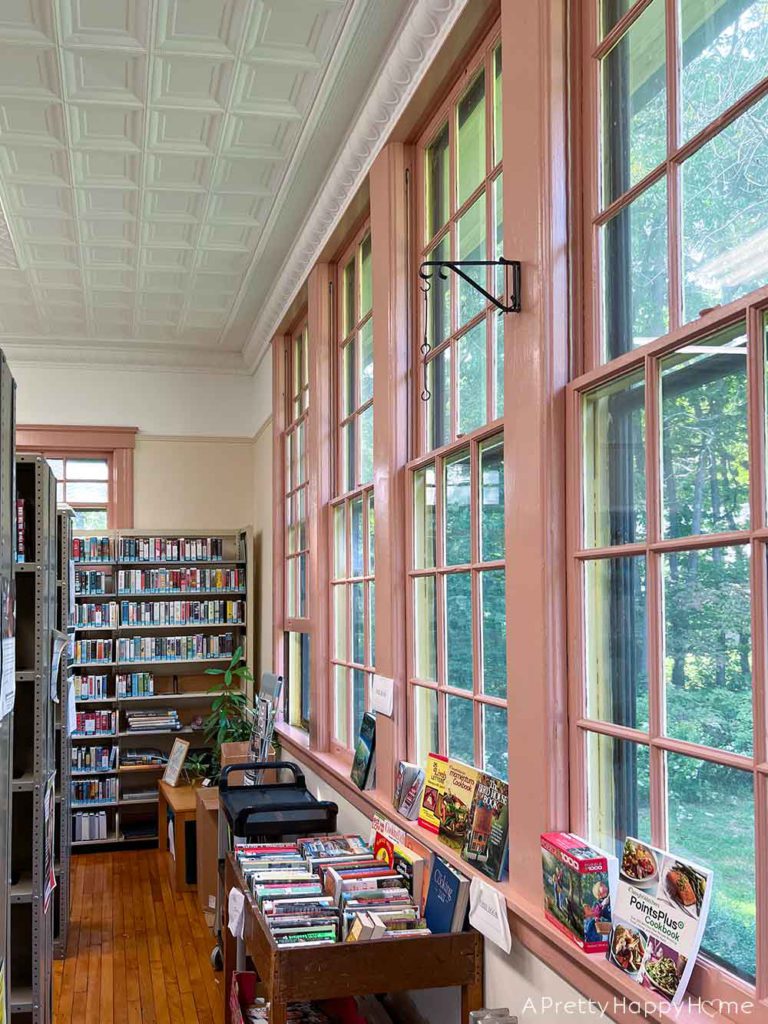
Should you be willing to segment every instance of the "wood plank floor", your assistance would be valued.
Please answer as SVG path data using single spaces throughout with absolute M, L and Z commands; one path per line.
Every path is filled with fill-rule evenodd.
M 175 895 L 169 883 L 165 854 L 153 850 L 73 856 L 72 861 L 72 910 L 66 960 L 54 962 L 54 1024 L 223 1024 L 222 974 L 214 974 L 208 958 L 214 943 L 198 905 L 196 892 Z

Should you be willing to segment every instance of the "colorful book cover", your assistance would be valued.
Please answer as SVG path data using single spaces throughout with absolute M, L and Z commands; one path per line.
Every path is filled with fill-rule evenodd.
M 365 712 L 362 719 L 351 772 L 351 778 L 361 791 L 366 789 L 375 752 L 375 715 L 369 712 Z
M 480 773 L 477 769 L 459 761 L 449 760 L 445 789 L 439 804 L 439 816 L 440 820 L 439 831 L 440 839 L 453 849 L 460 852 L 463 847 L 467 830 L 469 815 L 473 800 L 476 786 Z
M 473 798 L 468 817 L 461 857 L 497 882 L 505 869 L 508 843 L 508 787 L 506 783 L 487 773 L 479 772 Z
M 623 848 L 607 958 L 610 962 L 647 989 L 678 1005 L 684 996 L 706 926 L 713 885 L 713 871 L 628 836 Z
M 611 929 L 612 899 L 615 895 L 618 881 L 618 863 L 617 858 L 587 843 L 584 839 L 569 833 L 555 832 L 541 835 L 542 862 L 546 918 L 586 952 L 606 952 Z
M 442 797 L 445 792 L 449 762 L 447 757 L 432 753 L 428 755 L 421 806 L 418 818 L 418 824 L 434 834 L 438 834 L 440 829 L 440 806 Z
M 433 934 L 443 934 L 462 930 L 467 908 L 469 889 L 469 880 L 454 869 L 439 857 L 435 855 L 424 911 L 424 917 L 428 927 Z
M 411 821 L 418 816 L 420 805 L 425 773 L 419 765 L 404 761 L 400 761 L 397 770 L 394 799 L 394 805 L 396 810 Z

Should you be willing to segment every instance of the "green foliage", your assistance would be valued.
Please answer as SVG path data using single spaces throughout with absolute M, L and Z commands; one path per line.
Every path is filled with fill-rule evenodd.
M 216 695 L 211 705 L 211 711 L 204 725 L 205 737 L 209 742 L 213 742 L 215 759 L 220 762 L 221 744 L 227 742 L 241 742 L 249 739 L 252 727 L 252 714 L 248 706 L 247 697 L 242 688 L 244 684 L 253 681 L 253 675 L 245 664 L 242 654 L 243 649 L 240 645 L 233 653 L 230 663 L 226 669 L 212 668 L 206 670 L 206 674 L 221 677 L 221 681 L 210 687 L 209 692 Z
M 193 752 L 188 754 L 185 760 L 183 768 L 183 774 L 188 784 L 192 784 L 197 780 L 206 778 L 211 774 L 213 767 L 211 756 L 206 752 Z

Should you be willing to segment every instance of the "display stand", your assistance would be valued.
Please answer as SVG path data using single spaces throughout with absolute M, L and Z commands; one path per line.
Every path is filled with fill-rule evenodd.
M 54 957 L 62 960 L 66 953 L 70 906 L 71 784 L 71 742 L 69 734 L 68 708 L 70 669 L 69 643 L 61 656 L 59 675 L 59 700 L 55 707 L 55 729 L 57 788 L 57 808 L 55 846 L 57 889 L 54 894 Z M 70 508 L 60 508 L 57 513 L 57 629 L 71 638 L 74 630 L 72 609 L 74 605 L 71 547 L 74 513 Z
M 461 987 L 461 1020 L 466 1022 L 470 1011 L 483 1006 L 483 939 L 477 931 L 428 936 L 416 939 L 393 939 L 290 948 L 279 947 L 263 917 L 252 898 L 233 854 L 228 854 L 225 869 L 226 893 L 235 885 L 245 893 L 244 932 L 243 944 L 270 1004 L 270 1024 L 286 1024 L 288 1004 L 292 1002 L 441 987 Z M 225 1024 L 231 1024 L 229 997 L 233 973 L 237 968 L 237 944 L 224 922 Z M 225 914 L 228 900 L 224 900 Z
M 159 848 L 161 852 L 167 851 L 170 859 L 170 877 L 175 892 L 193 891 L 196 886 L 188 881 L 188 861 L 196 863 L 195 851 L 188 851 L 187 825 L 196 826 L 196 788 L 189 785 L 173 787 L 160 779 L 158 812 L 159 832 Z M 174 850 L 170 851 L 168 845 L 168 813 L 169 807 L 173 817 Z

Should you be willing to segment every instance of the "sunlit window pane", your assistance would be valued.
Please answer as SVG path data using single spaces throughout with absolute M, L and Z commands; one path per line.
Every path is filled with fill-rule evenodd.
M 369 655 L 368 664 L 375 667 L 376 661 L 376 627 L 375 596 L 375 582 L 372 581 L 367 584 L 368 590 L 369 614 Z
M 425 156 L 426 174 L 426 238 L 431 238 L 448 220 L 450 213 L 450 186 L 449 131 L 447 122 L 440 130 L 435 139 L 427 148 Z
M 307 532 L 306 503 L 307 487 L 303 486 L 295 495 L 294 501 L 296 512 L 296 520 L 298 535 L 299 550 L 306 550 L 307 546 Z
M 751 754 L 753 742 L 750 594 L 750 561 L 748 545 L 670 553 L 663 556 L 664 605 L 664 655 L 667 720 L 667 734 L 672 737 L 743 754 Z
M 357 483 L 357 446 L 356 423 L 353 419 L 342 428 L 342 462 L 343 480 L 342 489 L 346 491 L 353 490 Z
M 346 505 L 339 505 L 334 510 L 334 577 L 341 578 L 346 575 Z
M 365 635 L 364 602 L 363 584 L 358 582 L 351 585 L 351 611 L 352 633 L 352 661 L 358 664 L 365 664 Z
M 434 568 L 436 555 L 436 481 L 434 463 L 414 471 L 413 477 L 414 513 L 414 568 Z
M 84 530 L 98 530 L 107 528 L 107 513 L 106 509 L 75 509 L 74 526 L 75 529 Z
M 439 743 L 437 691 L 415 685 L 412 689 L 415 756 L 418 764 L 424 764 L 429 753 L 438 751 Z
M 306 617 L 307 611 L 307 556 L 304 554 L 300 554 L 297 559 L 298 565 L 298 613 L 299 617 Z
M 435 576 L 414 578 L 414 622 L 415 672 L 418 679 L 437 681 L 437 626 L 436 603 Z
M 102 480 L 106 481 L 108 478 L 108 463 L 106 459 L 67 459 L 66 466 L 66 476 L 68 480 Z
M 467 564 L 471 561 L 470 482 L 470 454 L 468 448 L 446 458 L 444 465 L 445 537 L 445 565 Z
M 481 586 L 482 660 L 483 692 L 487 695 L 506 699 L 507 691 L 506 623 L 505 580 L 505 569 L 483 571 L 479 577 Z
M 457 153 L 458 185 L 458 202 L 460 206 L 479 185 L 485 175 L 486 167 L 485 74 L 481 71 L 460 100 L 457 111 L 458 138 Z
M 471 691 L 473 687 L 473 663 L 471 578 L 470 573 L 450 573 L 445 578 L 446 622 L 446 684 L 450 686 Z
M 604 37 L 630 8 L 636 0 L 603 0 L 600 4 L 601 12 L 601 20 L 602 34 Z
M 503 231 L 504 223 L 503 200 L 503 174 L 499 174 L 493 182 L 493 221 L 494 227 L 493 250 L 493 259 L 498 260 L 504 255 L 504 246 Z M 495 272 L 495 296 L 505 302 L 509 301 L 506 285 L 506 272 L 504 267 L 496 267 Z
M 501 418 L 504 414 L 504 395 L 505 391 L 504 372 L 505 352 L 503 320 L 493 315 L 492 322 L 493 344 L 495 359 L 495 371 L 494 418 Z
M 363 513 L 363 499 L 361 495 L 350 501 L 351 519 L 351 577 L 359 577 L 363 575 L 364 526 Z
M 493 73 L 494 77 L 493 86 L 494 150 L 494 165 L 502 159 L 503 153 L 502 97 L 502 49 L 499 45 L 494 52 L 493 59 Z
M 590 732 L 587 737 L 587 763 L 588 839 L 602 848 L 619 854 L 628 835 L 650 842 L 650 787 L 648 747 L 625 740 Z
M 648 188 L 611 218 L 601 230 L 601 269 L 603 296 L 603 344 L 605 359 L 611 359 L 665 334 L 669 328 L 667 225 L 667 197 L 666 178 L 662 178 Z
M 430 394 L 427 406 L 428 445 L 430 450 L 438 448 L 449 442 L 451 438 L 451 395 L 450 348 L 445 348 L 427 363 L 427 388 Z
M 468 433 L 487 422 L 486 387 L 486 364 L 487 360 L 486 321 L 482 320 L 457 341 L 457 427 L 459 435 Z
M 369 233 L 360 244 L 360 286 L 361 290 L 360 301 L 360 316 L 361 320 L 370 310 L 372 305 L 372 259 L 371 236 Z
M 350 742 L 348 723 L 349 710 L 348 669 L 342 666 L 336 665 L 334 669 L 334 734 L 337 741 L 344 746 L 348 746 Z
M 468 764 L 474 764 L 473 700 L 450 695 L 446 695 L 448 756 Z
M 764 98 L 698 150 L 682 164 L 682 226 L 684 321 L 694 320 L 705 309 L 732 301 L 768 282 L 768 98 Z
M 671 537 L 746 529 L 749 524 L 749 469 L 747 423 L 747 341 L 744 324 L 737 324 L 708 339 L 687 345 L 661 362 L 664 534 Z
M 342 319 L 342 334 L 346 337 L 350 332 L 356 323 L 355 306 L 355 260 L 353 256 L 346 265 L 343 270 L 342 293 L 343 312 Z
M 585 606 L 587 715 L 592 718 L 640 729 L 648 729 L 647 632 L 646 607 L 646 566 L 644 556 L 611 558 L 589 561 L 585 565 Z
M 361 462 L 359 483 L 363 485 L 371 483 L 373 479 L 373 423 L 374 409 L 371 405 L 359 415 L 360 435 L 360 458 Z
M 360 377 L 359 388 L 360 396 L 359 400 L 361 405 L 371 399 L 373 395 L 373 319 L 368 319 L 360 331 Z
M 47 462 L 58 482 L 64 479 L 64 459 L 57 459 L 47 458 Z
M 507 722 L 508 714 L 506 708 L 488 704 L 482 704 L 483 751 L 483 767 L 485 771 L 504 781 L 508 780 L 508 739 Z
M 296 554 L 299 548 L 298 541 L 298 529 L 295 516 L 295 498 L 288 498 L 285 503 L 286 524 L 286 549 L 288 554 Z
M 605 205 L 609 205 L 666 158 L 666 70 L 665 47 L 665 0 L 654 0 L 633 23 L 604 59 L 602 65 L 602 113 L 604 161 L 603 170 L 603 197 Z
M 348 588 L 345 584 L 333 585 L 334 615 L 334 658 L 344 661 L 349 661 L 347 593 Z
M 353 738 L 357 737 L 359 733 L 363 715 L 366 709 L 367 700 L 366 696 L 368 683 L 369 674 L 359 669 L 352 669 L 353 691 Z
M 483 261 L 487 259 L 486 238 L 486 197 L 483 193 L 458 220 L 457 233 L 458 258 L 463 261 Z M 487 300 L 475 287 L 460 278 L 458 282 L 458 326 L 461 327 L 485 308 Z M 483 267 L 464 267 L 465 273 L 475 282 L 487 291 L 487 269 Z
M 108 484 L 105 482 L 76 482 L 66 484 L 66 500 L 70 503 L 106 503 L 108 500 Z
M 675 754 L 667 754 L 669 837 L 669 848 L 679 855 L 714 869 L 714 887 L 702 949 L 748 980 L 754 980 L 756 963 L 755 842 L 754 826 L 755 806 L 752 773 Z
M 450 309 L 451 295 L 450 275 L 446 273 L 444 278 L 440 276 L 439 268 L 426 268 L 431 275 L 428 282 L 427 301 L 427 340 L 431 347 L 436 347 L 449 336 L 451 329 L 451 313 Z M 449 236 L 444 236 L 441 240 L 427 255 L 427 261 L 445 262 L 451 259 Z
M 342 412 L 344 416 L 350 415 L 357 408 L 356 389 L 356 379 L 357 346 L 354 338 L 346 344 L 342 350 Z
M 504 446 L 502 437 L 496 436 L 480 444 L 481 502 L 480 506 L 481 526 L 481 560 L 486 561 L 503 559 L 505 551 L 504 494 Z
M 601 547 L 638 541 L 646 537 L 645 482 L 645 386 L 642 371 L 618 379 L 585 395 L 583 401 L 584 485 L 584 542 L 587 547 Z

